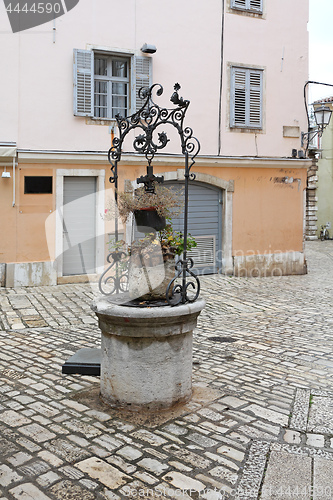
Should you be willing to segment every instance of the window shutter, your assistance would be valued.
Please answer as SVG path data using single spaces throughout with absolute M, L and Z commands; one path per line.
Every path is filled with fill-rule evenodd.
M 231 67 L 231 90 L 230 113 L 230 127 L 237 127 L 262 128 L 262 84 L 263 72 L 260 70 L 255 70 L 244 68 Z
M 243 9 L 245 10 L 246 8 L 246 0 L 232 0 L 232 7 Z
M 93 52 L 88 50 L 74 49 L 74 64 L 73 68 L 74 76 L 74 116 L 93 116 L 93 106 L 94 98 L 93 87 L 94 61 Z
M 234 8 L 238 9 L 251 11 L 255 12 L 262 13 L 262 0 L 232 0 L 231 3 L 231 7 Z
M 262 0 L 249 0 L 250 5 L 249 6 L 250 10 L 261 13 L 262 11 Z
M 231 83 L 231 126 L 246 126 L 246 70 L 239 68 L 232 68 Z
M 143 100 L 138 97 L 138 91 L 143 87 L 150 87 L 152 84 L 152 59 L 148 57 L 141 56 L 137 56 L 135 59 L 135 107 L 134 112 L 138 111 L 143 105 Z
M 249 124 L 251 127 L 262 128 L 262 118 L 261 120 L 262 112 L 262 72 L 249 70 Z

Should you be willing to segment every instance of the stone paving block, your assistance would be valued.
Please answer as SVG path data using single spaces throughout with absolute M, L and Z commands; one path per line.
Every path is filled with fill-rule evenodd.
M 20 475 L 11 468 L 4 464 L 0 464 L 0 485 L 4 487 L 8 487 L 9 485 L 22 479 L 22 476 Z
M 320 447 L 324 447 L 325 441 L 324 436 L 319 434 L 311 434 L 307 433 L 306 436 L 306 445 L 311 446 Z
M 48 473 L 43 474 L 36 478 L 37 483 L 44 488 L 46 488 L 51 485 L 57 481 L 59 481 L 61 478 L 58 474 L 52 471 L 46 472 Z
M 205 452 L 205 456 L 206 456 L 216 463 L 222 464 L 228 467 L 229 469 L 237 471 L 239 470 L 239 466 L 232 461 L 222 455 L 218 455 L 214 453 L 210 452 Z
M 34 485 L 31 483 L 27 483 L 20 485 L 10 490 L 10 492 L 13 496 L 15 499 L 22 500 L 51 500 L 51 497 L 47 496 Z
M 119 468 L 127 474 L 132 474 L 137 470 L 137 466 L 128 462 L 127 462 L 122 458 L 118 456 L 112 455 L 105 459 L 109 464 L 113 465 Z
M 284 434 L 283 438 L 285 442 L 292 444 L 300 444 L 301 442 L 301 435 L 299 432 L 290 430 L 291 429 L 287 429 Z
M 32 421 L 24 416 L 23 416 L 19 413 L 15 411 L 9 410 L 10 411 L 6 411 L 1 414 L 1 421 L 2 421 L 6 424 L 12 427 L 18 427 L 22 425 L 30 423 Z
M 49 451 L 55 455 L 57 455 L 68 462 L 73 462 L 84 458 L 91 454 L 90 452 L 75 445 L 63 439 L 59 438 L 45 444 L 45 446 Z
M 333 499 L 333 462 L 320 458 L 314 458 L 313 485 L 313 500 Z
M 166 471 L 169 467 L 167 464 L 163 464 L 157 460 L 148 458 L 145 458 L 141 460 L 136 464 L 138 465 L 157 475 L 159 475 Z
M 265 469 L 268 454 L 270 446 L 269 443 L 258 441 L 254 441 L 250 446 L 248 458 L 244 465 L 243 472 L 237 487 L 237 498 L 240 498 L 248 500 L 253 500 L 258 498 L 260 488 Z
M 333 434 L 333 396 L 320 396 L 314 395 L 312 401 L 311 407 L 310 408 L 307 429 L 309 431 L 320 433 Z
M 106 486 L 111 489 L 116 489 L 120 487 L 130 480 L 131 478 L 106 462 L 96 457 L 93 457 L 77 463 L 74 465 L 93 479 L 96 479 L 100 482 Z
M 69 480 L 65 480 L 59 482 L 52 486 L 48 488 L 47 492 L 49 492 L 58 500 L 64 500 L 64 494 L 66 495 L 65 498 L 73 499 L 88 500 L 95 500 L 95 495 L 91 492 L 86 490 L 79 485 L 75 482 Z
M 19 449 L 15 444 L 8 440 L 0 437 L 0 455 L 1 457 L 5 457 L 8 455 L 10 455 L 16 452 L 18 452 Z
M 176 457 L 181 460 L 188 464 L 205 469 L 211 466 L 211 461 L 189 450 L 172 444 L 173 445 L 168 445 L 163 448 L 169 453 L 171 457 Z
M 268 465 L 262 489 L 261 499 L 266 500 L 281 499 L 285 500 L 290 499 L 311 500 L 311 470 L 312 466 L 311 459 L 306 456 L 289 454 L 282 451 L 280 452 L 272 451 L 269 458 Z
M 231 396 L 227 396 L 220 399 L 221 404 L 222 403 L 233 408 L 238 408 L 247 404 L 248 404 L 248 402 L 244 400 Z
M 233 459 L 237 461 L 242 462 L 244 458 L 245 454 L 238 450 L 234 448 L 229 446 L 223 445 L 217 449 L 217 453 L 221 454 L 222 455 Z
M 172 471 L 163 477 L 163 479 L 179 490 L 190 490 L 194 492 L 199 492 L 205 489 L 205 485 L 201 482 L 192 478 L 181 473 L 176 471 Z
M 200 446 L 204 448 L 210 448 L 215 446 L 219 444 L 218 443 L 217 441 L 201 434 L 197 432 L 193 432 L 195 433 L 191 433 L 186 436 L 187 438 L 188 439 L 194 442 Z
M 308 416 L 310 399 L 310 390 L 297 388 L 293 408 L 290 424 L 290 428 L 300 431 L 306 431 L 307 427 Z
M 133 447 L 129 446 L 126 446 L 117 451 L 117 454 L 119 454 L 123 456 L 125 458 L 129 460 L 135 460 L 141 457 L 142 456 L 142 452 L 139 450 Z
M 254 404 L 252 404 L 246 408 L 246 411 L 250 412 L 257 416 L 274 423 L 281 425 L 287 425 L 288 423 L 288 416 L 268 409 Z
M 28 476 L 39 475 L 49 470 L 50 468 L 49 464 L 40 460 L 36 460 L 34 461 L 29 463 L 29 464 L 21 466 L 18 469 L 19 473 L 23 475 Z
M 30 438 L 39 443 L 47 441 L 56 437 L 56 436 L 53 432 L 49 432 L 46 428 L 38 424 L 30 424 L 30 425 L 19 427 L 19 431 Z

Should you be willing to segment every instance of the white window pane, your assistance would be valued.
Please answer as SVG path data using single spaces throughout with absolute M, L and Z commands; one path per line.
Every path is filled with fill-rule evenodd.
M 118 60 L 112 60 L 112 76 L 114 77 L 118 77 L 127 78 L 127 63 L 126 61 Z
M 119 113 L 120 115 L 125 116 L 127 115 L 127 97 L 125 96 L 113 96 L 112 99 L 112 112 L 113 116 L 114 116 Z
M 94 65 L 95 69 L 94 70 L 95 75 L 107 76 L 107 59 L 105 58 L 97 58 L 95 55 L 94 61 Z
M 105 118 L 107 117 L 107 82 L 99 81 L 95 81 L 95 88 L 94 99 L 95 111 L 94 113 L 96 117 L 100 117 Z
M 124 96 L 127 95 L 127 84 L 123 83 L 113 83 L 112 86 L 112 93 L 115 95 L 120 95 Z

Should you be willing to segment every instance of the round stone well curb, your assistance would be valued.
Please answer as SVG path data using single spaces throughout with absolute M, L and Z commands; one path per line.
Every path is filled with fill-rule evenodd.
M 124 305 L 116 305 L 104 298 L 95 301 L 91 307 L 98 317 L 101 331 L 101 396 L 104 401 L 113 406 L 122 406 L 128 409 L 164 409 L 189 400 L 192 394 L 192 347 L 193 331 L 197 323 L 197 318 L 205 305 L 204 299 L 199 299 L 193 303 L 183 304 L 177 306 L 145 307 L 132 307 Z

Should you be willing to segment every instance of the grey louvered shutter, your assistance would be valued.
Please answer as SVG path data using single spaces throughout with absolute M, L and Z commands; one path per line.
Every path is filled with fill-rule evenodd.
M 73 68 L 74 76 L 74 115 L 79 116 L 93 116 L 94 92 L 93 86 L 94 62 L 93 52 L 88 50 L 74 49 L 74 64 Z
M 245 10 L 246 8 L 246 0 L 232 0 L 232 7 L 241 9 Z
M 249 0 L 249 7 L 251 11 L 255 11 L 256 12 L 262 13 L 262 0 Z
M 237 127 L 262 128 L 262 71 L 243 68 L 232 67 L 231 70 L 231 91 L 230 114 L 230 127 Z
M 233 8 L 237 8 L 243 10 L 247 10 L 255 12 L 262 13 L 262 0 L 232 0 L 231 7 Z
M 249 90 L 249 126 L 257 128 L 262 128 L 262 71 L 248 70 Z
M 246 70 L 244 69 L 232 67 L 231 70 L 231 110 L 230 114 L 231 120 L 231 127 L 240 126 L 246 126 Z
M 138 92 L 140 88 L 145 87 L 150 87 L 152 84 L 152 59 L 148 57 L 141 56 L 137 56 L 134 58 L 135 66 L 135 103 L 134 112 L 140 109 L 144 102 L 138 96 Z

